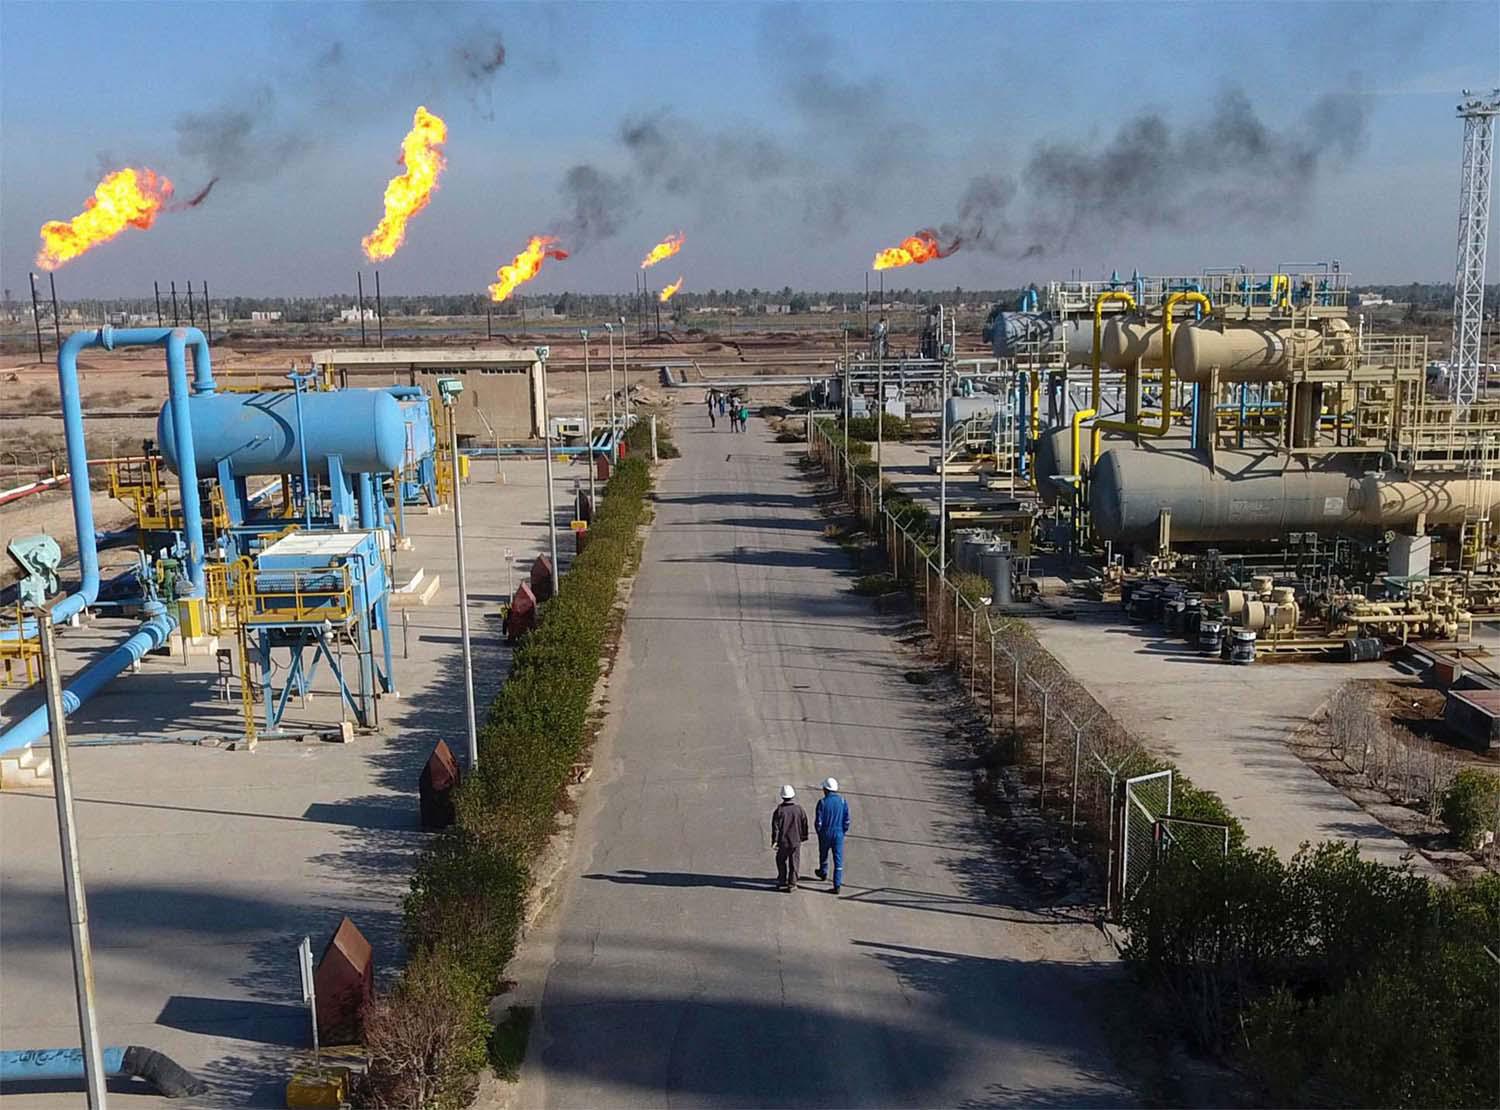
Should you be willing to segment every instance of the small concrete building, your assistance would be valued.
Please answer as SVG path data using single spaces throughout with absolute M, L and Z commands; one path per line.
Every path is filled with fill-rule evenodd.
M 313 364 L 341 387 L 398 384 L 422 386 L 437 404 L 437 379 L 451 376 L 462 379 L 465 387 L 456 404 L 459 437 L 468 437 L 481 444 L 539 439 L 542 435 L 541 365 L 532 348 L 432 349 L 390 348 L 386 349 L 323 349 L 312 354 Z

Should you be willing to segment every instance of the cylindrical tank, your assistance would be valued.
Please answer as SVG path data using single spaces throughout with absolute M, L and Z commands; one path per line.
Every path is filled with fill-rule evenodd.
M 991 394 L 983 394 L 973 397 L 951 397 L 946 403 L 949 428 L 977 416 L 987 416 L 993 419 L 1004 402 L 999 396 Z
M 1012 589 L 1012 559 L 1010 549 L 992 544 L 981 552 L 981 563 L 984 575 L 990 583 L 993 603 L 997 605 L 1009 604 L 1013 600 Z
M 197 394 L 188 400 L 199 477 L 212 476 L 220 459 L 229 458 L 235 475 L 268 475 L 299 472 L 301 467 L 296 396 L 291 392 Z M 321 468 L 326 455 L 339 455 L 345 473 L 392 471 L 402 464 L 405 444 L 405 424 L 399 402 L 389 393 L 378 388 L 304 392 L 301 398 L 301 425 L 306 432 L 308 466 Z M 176 471 L 177 453 L 169 400 L 158 417 L 157 436 L 167 465 Z
M 1299 614 L 1296 604 L 1280 604 L 1250 599 L 1246 604 L 1241 623 L 1244 628 L 1259 631 L 1273 629 L 1283 631 L 1295 629 Z
M 1050 505 L 1055 504 L 1062 495 L 1062 485 L 1053 480 L 1054 476 L 1072 473 L 1073 467 L 1072 457 L 1071 428 L 1065 427 L 1044 431 L 1039 437 L 1033 459 L 1033 469 L 1037 490 L 1044 503 Z M 1089 435 L 1086 429 L 1082 435 Z
M 1207 382 L 1211 370 L 1217 368 L 1220 383 L 1283 381 L 1294 365 L 1311 369 L 1337 368 L 1353 350 L 1353 340 L 1345 321 L 1330 321 L 1326 331 L 1302 328 L 1278 328 L 1261 324 L 1239 323 L 1227 326 L 1209 323 L 1174 327 L 1172 353 L 1174 374 L 1189 382 Z
M 1121 318 L 1105 322 L 1101 338 L 1101 361 L 1103 365 L 1119 369 L 1129 369 L 1138 358 L 1143 368 L 1159 369 L 1163 366 L 1164 356 L 1161 321 L 1142 320 L 1138 318 Z
M 1060 321 L 1041 314 L 1017 312 L 1003 312 L 996 316 L 991 326 L 992 349 L 998 358 L 1017 358 L 1033 355 L 1038 347 L 1047 347 L 1060 336 L 1065 340 L 1066 358 L 1070 366 L 1090 366 L 1092 355 L 1092 321 L 1075 318 Z
M 1232 664 L 1243 665 L 1250 664 L 1255 661 L 1257 635 L 1255 631 L 1247 628 L 1235 628 L 1231 634 L 1229 660 Z

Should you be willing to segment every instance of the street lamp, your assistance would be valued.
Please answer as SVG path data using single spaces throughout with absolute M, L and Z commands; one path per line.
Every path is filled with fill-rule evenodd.
M 621 342 L 622 376 L 624 391 L 624 406 L 625 424 L 628 431 L 631 420 L 631 402 L 628 372 L 628 354 L 625 325 L 625 317 L 621 316 L 619 320 Z
M 595 506 L 596 493 L 593 442 L 593 424 L 592 419 L 590 375 L 590 348 L 589 344 L 590 332 L 586 327 L 579 331 L 584 345 L 585 372 L 586 440 L 588 447 L 589 483 L 589 492 L 591 512 Z
M 614 341 L 614 333 L 616 325 L 612 322 L 604 323 L 609 339 L 610 406 L 611 449 L 615 451 L 614 444 L 618 434 L 616 411 L 616 391 Z
M 440 378 L 437 383 L 440 399 L 446 410 L 450 432 L 450 442 L 460 623 L 467 721 L 468 765 L 471 773 L 478 769 L 479 759 L 469 619 L 462 509 L 457 426 L 455 407 L 458 396 L 464 388 L 463 381 L 458 378 Z
M 552 588 L 554 596 L 560 593 L 560 577 L 558 571 L 558 560 L 553 479 L 552 434 L 547 393 L 547 361 L 550 355 L 550 346 L 537 346 L 535 351 L 541 370 L 542 413 L 545 442 L 545 470 L 547 489 L 548 523 L 551 564 Z

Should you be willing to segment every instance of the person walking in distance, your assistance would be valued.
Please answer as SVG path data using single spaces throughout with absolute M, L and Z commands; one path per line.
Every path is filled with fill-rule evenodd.
M 749 410 L 747 404 L 740 402 L 737 413 L 741 432 L 748 432 L 748 426 Z
M 713 391 L 709 391 L 706 395 L 706 403 L 710 420 L 711 429 L 716 428 L 716 410 L 717 400 Z
M 815 824 L 819 845 L 819 866 L 815 873 L 820 880 L 828 878 L 828 861 L 831 854 L 833 861 L 832 881 L 834 894 L 840 893 L 843 876 L 843 852 L 844 838 L 850 826 L 850 812 L 847 802 L 839 792 L 839 784 L 835 778 L 829 777 L 823 783 L 824 796 L 817 804 L 815 812 Z
M 775 850 L 779 890 L 790 893 L 796 889 L 799 877 L 800 847 L 809 837 L 809 823 L 804 809 L 795 800 L 795 789 L 788 783 L 780 791 L 781 802 L 773 812 L 770 823 L 771 845 Z

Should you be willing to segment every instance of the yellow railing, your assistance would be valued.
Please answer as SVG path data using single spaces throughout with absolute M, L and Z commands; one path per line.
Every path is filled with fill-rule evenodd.
M 312 571 L 277 571 L 256 569 L 247 557 L 236 563 L 234 578 L 241 626 L 347 620 L 356 613 L 352 580 L 347 565 Z
M 25 637 L 24 631 L 27 618 L 18 602 L 14 607 L 14 625 L 18 632 L 18 638 L 0 640 L 0 686 L 10 686 L 15 680 L 17 670 L 24 670 L 25 686 L 37 682 L 41 674 L 41 646 L 39 637 Z

